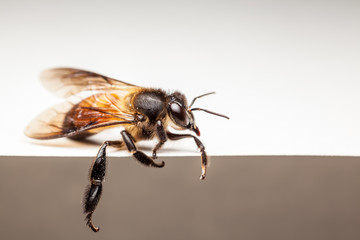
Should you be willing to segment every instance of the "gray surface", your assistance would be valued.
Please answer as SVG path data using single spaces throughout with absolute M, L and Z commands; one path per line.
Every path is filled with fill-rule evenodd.
M 360 239 L 360 158 L 330 157 L 247 157 L 213 158 L 206 181 L 198 180 L 200 172 L 199 159 L 172 158 L 166 160 L 165 169 L 151 169 L 144 167 L 129 159 L 111 159 L 105 184 L 103 197 L 94 216 L 94 223 L 101 226 L 100 232 L 94 233 L 84 225 L 81 202 L 91 159 L 85 158 L 51 158 L 12 158 L 0 157 L 0 188 L 1 192 L 0 205 L 0 239 L 200 239 Z

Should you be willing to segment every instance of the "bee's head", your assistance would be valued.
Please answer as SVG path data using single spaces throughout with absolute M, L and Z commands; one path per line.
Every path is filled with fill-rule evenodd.
M 175 92 L 169 96 L 168 107 L 168 111 L 170 118 L 175 125 L 174 128 L 180 130 L 188 129 L 196 133 L 197 136 L 200 136 L 200 132 L 198 127 L 196 126 L 194 116 L 192 112 L 196 110 L 201 110 L 206 112 L 212 114 L 229 119 L 228 117 L 223 115 L 212 112 L 204 109 L 198 108 L 191 108 L 194 103 L 196 99 L 213 93 L 215 92 L 205 94 L 197 97 L 193 99 L 189 106 L 188 106 L 186 98 L 184 95 L 178 92 Z
M 193 131 L 199 136 L 200 136 L 200 132 L 198 128 L 195 123 L 194 117 L 192 113 L 187 104 L 187 102 L 186 97 L 182 94 L 178 92 L 175 92 L 169 96 L 168 107 L 168 111 L 170 118 L 175 125 L 174 128 L 180 130 L 188 129 Z

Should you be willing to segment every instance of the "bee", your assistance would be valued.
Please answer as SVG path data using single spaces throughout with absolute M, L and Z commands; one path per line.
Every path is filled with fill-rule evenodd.
M 65 137 L 80 140 L 97 133 L 108 128 L 121 126 L 121 140 L 115 141 L 105 141 L 101 146 L 90 168 L 89 184 L 84 194 L 84 212 L 87 225 L 96 233 L 100 228 L 93 225 L 92 216 L 99 202 L 102 192 L 102 186 L 105 176 L 107 162 L 106 151 L 107 146 L 121 147 L 125 146 L 138 162 L 144 165 L 159 168 L 164 167 L 165 163 L 156 161 L 157 157 L 157 152 L 167 140 L 177 140 L 185 138 L 192 138 L 200 151 L 201 155 L 201 174 L 200 179 L 205 179 L 208 159 L 204 146 L 198 137 L 200 133 L 199 129 L 195 123 L 193 112 L 199 110 L 228 119 L 228 117 L 205 109 L 192 107 L 197 99 L 214 93 L 209 93 L 196 97 L 188 104 L 186 96 L 177 91 L 168 93 L 161 89 L 141 87 L 92 72 L 73 68 L 55 68 L 44 71 L 40 77 L 43 84 L 49 91 L 60 97 L 67 98 L 80 95 L 85 92 L 91 92 L 90 96 L 80 98 L 81 100 L 76 103 L 65 101 L 46 110 L 33 119 L 25 129 L 25 133 L 28 137 L 36 139 L 51 139 Z M 159 140 L 152 150 L 152 156 L 150 157 L 136 147 L 136 142 L 151 139 Z M 169 128 L 180 130 L 189 130 L 194 132 L 197 136 L 187 133 L 181 134 L 169 132 Z

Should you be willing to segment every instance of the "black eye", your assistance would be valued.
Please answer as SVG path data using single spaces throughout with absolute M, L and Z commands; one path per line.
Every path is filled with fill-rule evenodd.
M 170 112 L 172 116 L 174 121 L 179 125 L 184 126 L 182 127 L 187 127 L 190 123 L 189 117 L 188 116 L 184 108 L 177 103 L 176 104 L 175 102 L 170 104 Z

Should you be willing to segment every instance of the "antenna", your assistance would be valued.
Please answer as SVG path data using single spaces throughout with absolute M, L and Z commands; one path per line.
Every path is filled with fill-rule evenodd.
M 215 92 L 208 92 L 210 93 L 206 93 L 202 95 L 195 97 L 191 102 L 189 106 L 189 108 L 191 108 L 193 104 L 194 104 L 197 99 L 208 95 L 215 94 Z
M 206 112 L 210 114 L 211 114 L 221 117 L 228 119 L 230 119 L 230 118 L 224 115 L 210 111 L 205 109 L 199 108 L 193 108 L 189 110 L 192 111 L 196 111 L 198 110 Z

